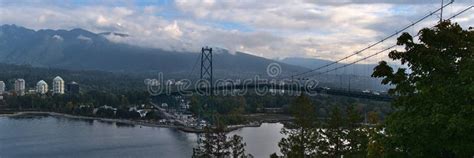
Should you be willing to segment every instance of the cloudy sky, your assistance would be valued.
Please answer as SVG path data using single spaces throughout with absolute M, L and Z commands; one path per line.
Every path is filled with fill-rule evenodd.
M 97 33 L 110 31 L 129 34 L 128 38 L 108 37 L 113 41 L 172 50 L 197 52 L 204 45 L 226 48 L 232 51 L 239 51 L 273 59 L 281 59 L 287 57 L 296 57 L 319 58 L 335 60 L 352 53 L 395 32 L 439 7 L 441 0 L 269 0 L 220 0 L 189 1 L 185 0 L 150 0 L 134 1 L 106 0 L 98 2 L 94 0 L 28 0 L 22 1 L 0 0 L 0 24 L 14 24 L 37 30 L 42 29 L 65 29 L 82 28 Z M 465 8 L 474 4 L 474 0 L 456 0 L 454 4 L 447 7 L 444 13 L 444 17 L 448 17 Z M 464 27 L 474 26 L 474 9 L 452 20 L 459 23 Z M 421 28 L 432 26 L 438 21 L 439 14 L 431 17 L 407 31 L 413 33 Z M 359 58 L 395 43 L 392 39 L 366 52 L 360 54 Z

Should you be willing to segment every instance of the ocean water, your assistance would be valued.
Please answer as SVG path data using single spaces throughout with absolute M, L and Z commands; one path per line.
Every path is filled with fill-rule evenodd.
M 192 157 L 192 149 L 196 144 L 197 135 L 192 133 L 186 133 L 175 129 L 151 127 L 105 122 L 94 120 L 74 119 L 49 116 L 24 116 L 20 117 L 0 117 L 0 158 L 21 157 L 101 157 L 147 157 L 180 158 Z M 240 129 L 229 133 L 229 136 L 233 134 L 241 135 L 246 143 L 246 151 L 256 157 L 268 157 L 271 153 L 279 151 L 277 144 L 279 140 L 283 137 L 279 132 L 284 125 L 277 123 L 265 123 L 258 127 L 249 127 Z

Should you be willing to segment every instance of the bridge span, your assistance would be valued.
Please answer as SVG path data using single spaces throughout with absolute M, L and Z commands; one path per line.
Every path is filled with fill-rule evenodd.
M 251 84 L 231 84 L 215 86 L 211 88 L 209 87 L 199 87 L 183 89 L 176 88 L 169 92 L 165 92 L 159 95 L 211 95 L 215 96 L 230 95 L 242 95 L 249 94 L 249 92 L 255 93 L 257 95 L 298 95 L 302 92 L 311 95 L 331 95 L 351 97 L 358 98 L 381 101 L 391 101 L 394 97 L 387 94 L 379 94 L 367 92 L 359 91 L 351 91 L 343 89 L 333 89 L 325 87 L 312 87 L 296 85 L 288 84 L 253 83 Z

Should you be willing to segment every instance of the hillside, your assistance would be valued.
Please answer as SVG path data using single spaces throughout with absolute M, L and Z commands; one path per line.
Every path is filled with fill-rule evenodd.
M 163 72 L 168 75 L 174 75 L 181 76 L 189 73 L 200 54 L 199 49 L 194 52 L 178 52 L 152 48 L 147 48 L 109 41 L 104 35 L 115 35 L 126 39 L 128 35 L 107 32 L 98 34 L 82 29 L 62 30 L 51 30 L 49 29 L 37 31 L 14 25 L 2 25 L 0 28 L 0 62 L 12 64 L 25 64 L 37 67 L 47 67 L 77 70 L 97 70 L 117 72 L 138 73 Z M 224 50 L 214 53 L 214 68 L 216 76 L 235 77 L 240 77 L 244 74 L 265 74 L 267 65 L 273 62 L 279 63 L 284 70 L 284 73 L 305 70 L 305 68 L 290 65 L 240 52 L 230 54 Z M 194 73 L 198 72 L 199 66 Z
M 49 86 L 52 86 L 53 77 L 60 76 L 68 83 L 74 81 L 79 83 L 82 91 L 96 90 L 97 91 L 145 91 L 144 76 L 128 75 L 120 73 L 116 73 L 99 71 L 87 71 L 69 70 L 50 68 L 43 68 L 33 67 L 26 65 L 22 65 L 0 64 L 0 80 L 5 82 L 7 90 L 13 90 L 15 79 L 20 78 L 25 79 L 27 89 L 33 89 L 38 81 L 42 80 L 46 81 Z

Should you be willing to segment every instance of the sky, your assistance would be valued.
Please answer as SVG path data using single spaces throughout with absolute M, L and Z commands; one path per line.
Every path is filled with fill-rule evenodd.
M 238 51 L 272 59 L 282 59 L 288 57 L 318 58 L 332 60 L 336 60 L 353 53 L 397 31 L 441 6 L 441 0 L 234 0 L 204 0 L 200 1 L 180 0 L 75 0 L 0 0 L 0 24 L 14 24 L 35 30 L 44 29 L 65 29 L 82 28 L 96 33 L 105 32 L 125 33 L 130 37 L 107 36 L 111 41 L 176 51 L 199 52 L 201 47 L 206 46 L 225 48 L 232 52 Z M 474 4 L 474 0 L 456 0 L 453 4 L 445 8 L 443 16 L 447 18 L 459 11 Z M 459 23 L 464 29 L 474 25 L 474 8 L 451 21 Z M 439 19 L 439 13 L 405 31 L 414 34 L 422 28 L 434 26 Z M 356 60 L 394 44 L 395 38 L 389 40 L 346 61 Z M 373 62 L 385 58 L 386 54 L 382 54 L 373 58 Z M 444 0 L 446 4 L 450 0 Z

